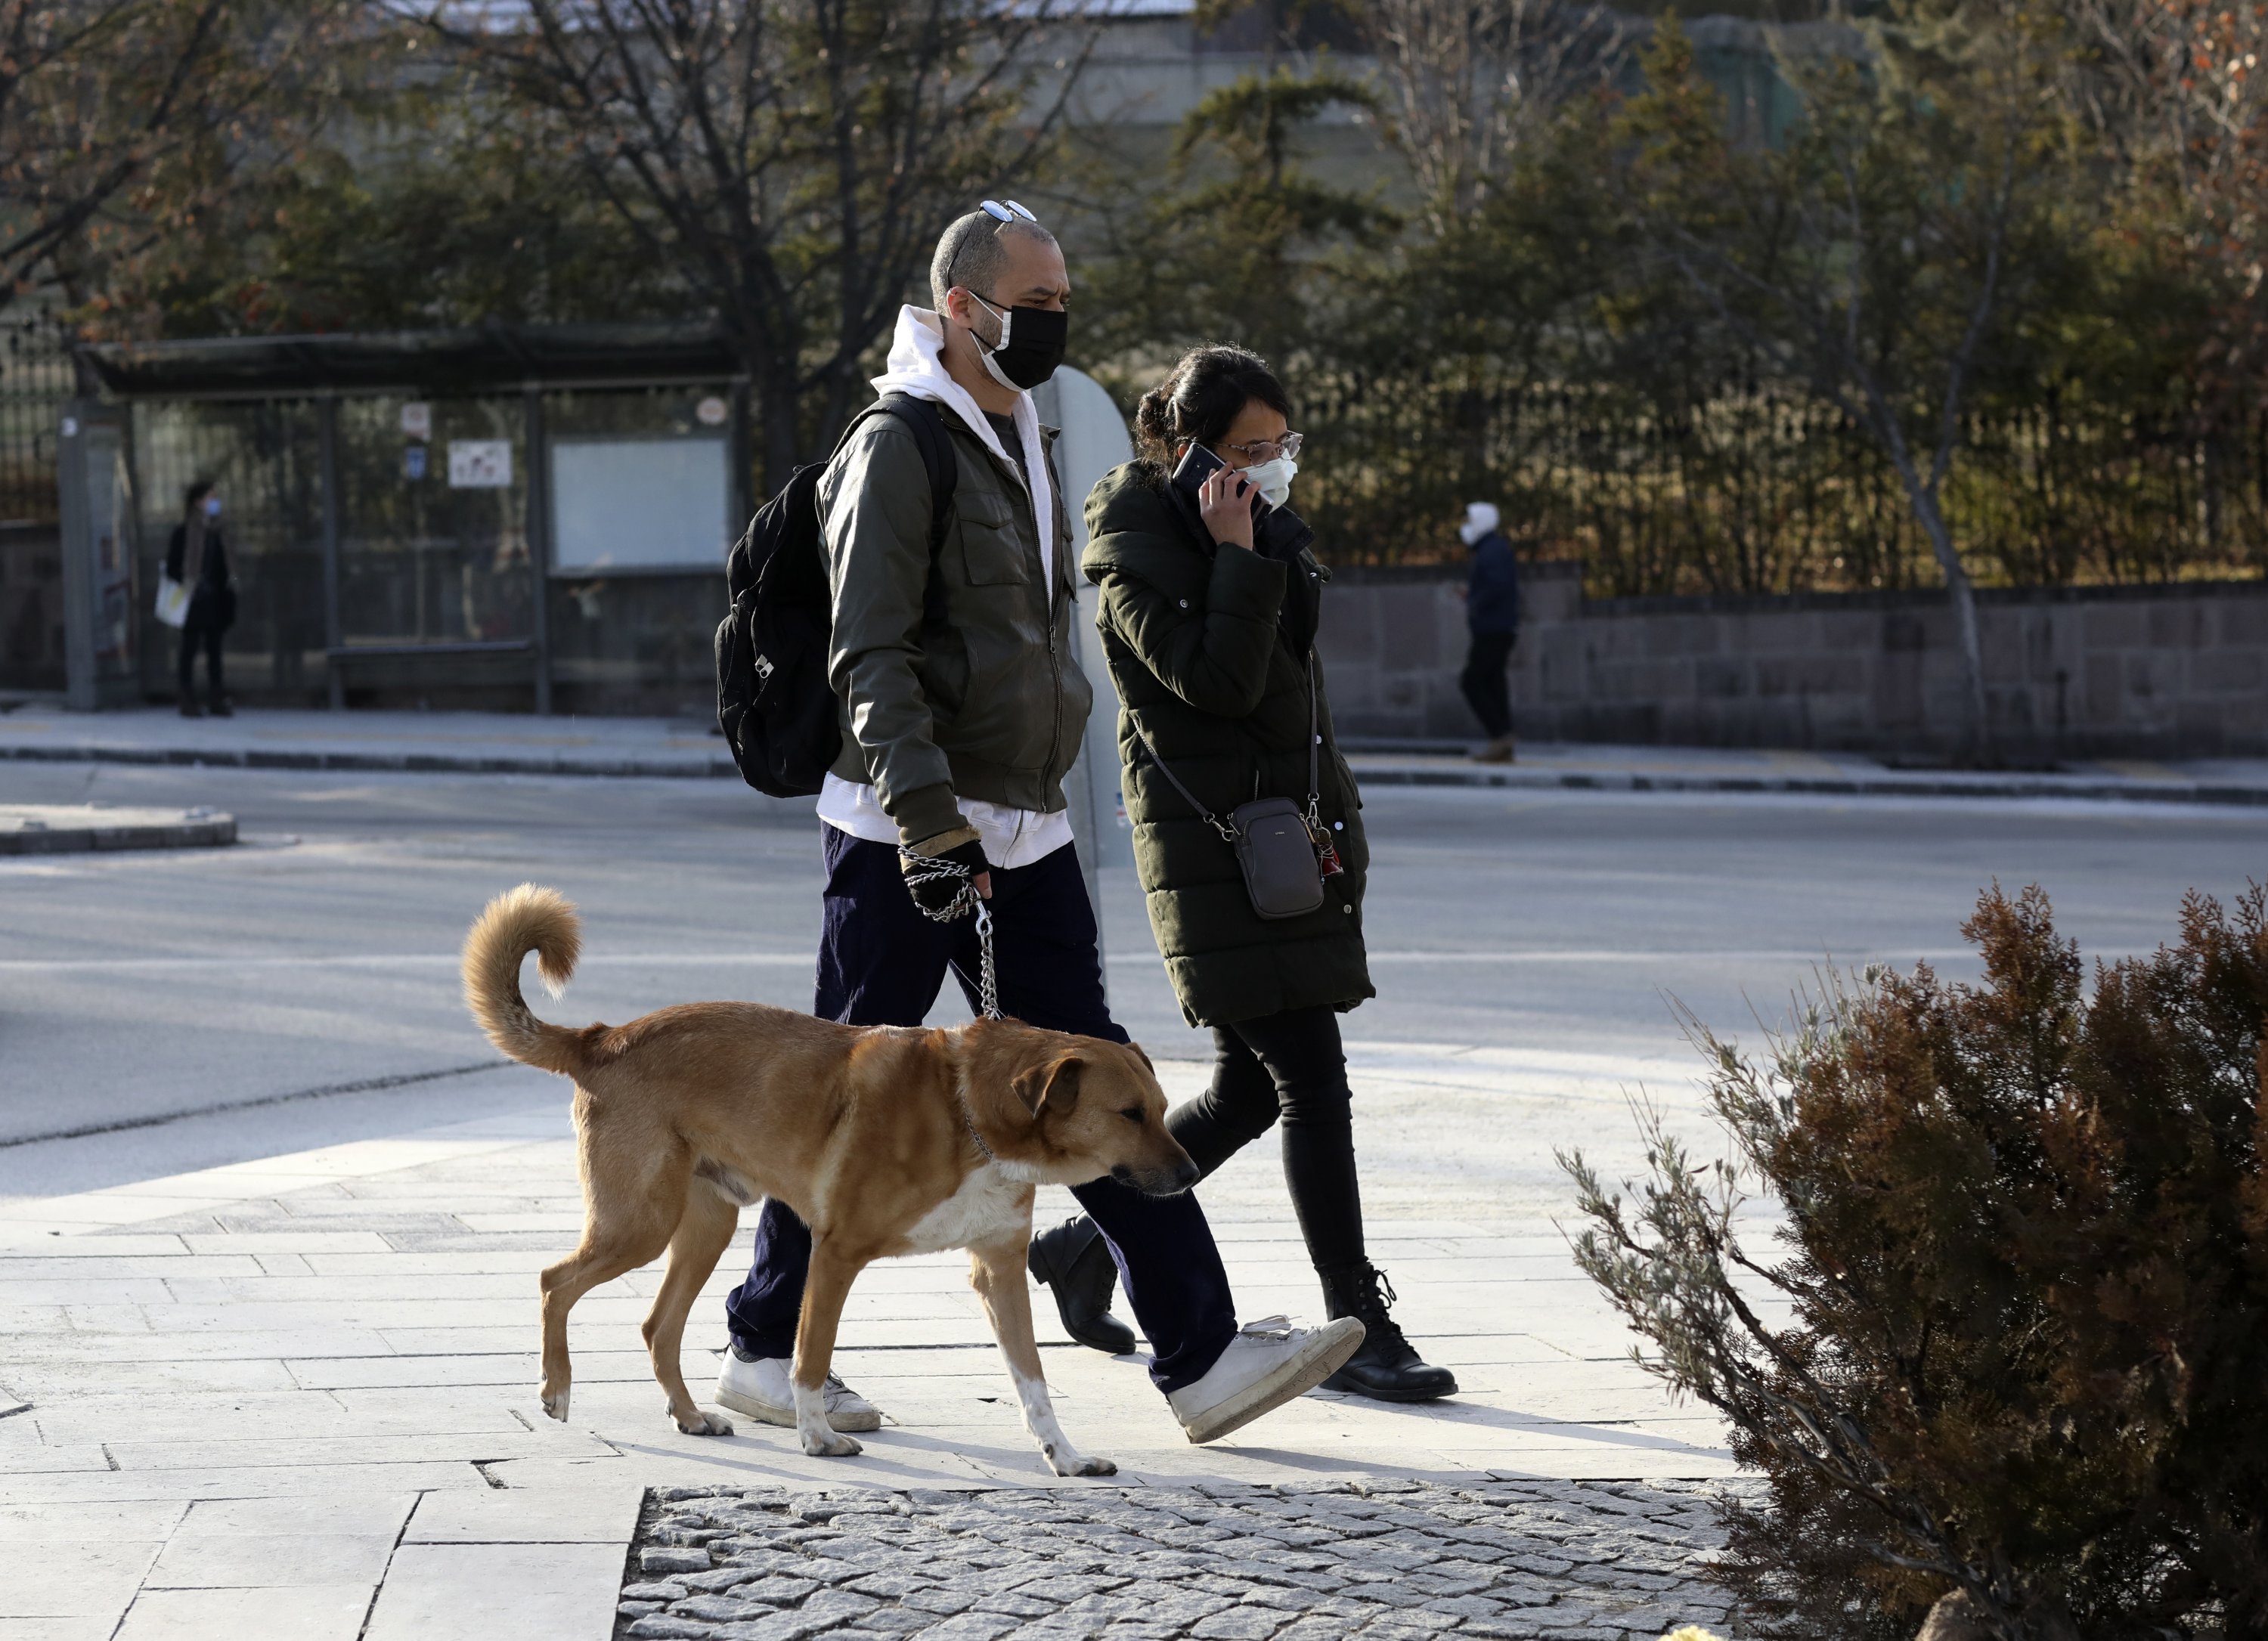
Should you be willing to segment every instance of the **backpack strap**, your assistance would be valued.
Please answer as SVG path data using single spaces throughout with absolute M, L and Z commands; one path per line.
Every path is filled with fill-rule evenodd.
M 958 479 L 958 461 L 939 408 L 934 401 L 903 393 L 893 393 L 880 399 L 870 411 L 889 415 L 902 422 L 913 435 L 929 475 L 932 501 L 931 546 L 932 556 L 941 548 L 950 520 Z

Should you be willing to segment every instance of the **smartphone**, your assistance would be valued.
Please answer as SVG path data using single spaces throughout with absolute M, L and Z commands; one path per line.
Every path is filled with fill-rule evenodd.
M 1192 441 L 1173 475 L 1173 482 L 1194 500 L 1209 477 L 1226 465 L 1215 453 L 1202 445 Z
M 1212 452 L 1201 445 L 1192 442 L 1173 475 L 1173 482 L 1194 501 L 1197 500 L 1202 488 L 1213 473 L 1225 467 L 1226 464 Z M 1256 487 L 1248 490 L 1248 498 L 1256 518 L 1263 504 Z

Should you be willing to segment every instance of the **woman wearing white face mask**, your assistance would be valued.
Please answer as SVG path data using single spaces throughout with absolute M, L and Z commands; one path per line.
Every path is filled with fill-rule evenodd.
M 1417 1402 L 1454 1394 L 1454 1375 L 1422 1361 L 1389 1316 L 1393 1292 L 1365 1252 L 1349 1086 L 1336 1016 L 1372 996 L 1359 915 L 1368 859 L 1354 777 L 1336 750 L 1314 644 L 1326 574 L 1309 549 L 1314 533 L 1288 506 L 1301 439 L 1290 427 L 1290 398 L 1263 361 L 1240 348 L 1194 350 L 1140 405 L 1136 426 L 1145 456 L 1106 475 L 1086 502 L 1090 541 L 1081 568 L 1101 591 L 1097 621 L 1119 696 L 1123 789 L 1154 933 L 1187 1019 L 1213 1029 L 1219 1061 L 1211 1089 L 1168 1115 L 1170 1130 L 1207 1174 L 1273 1125 L 1281 1127 L 1285 1174 L 1330 1316 L 1360 1319 L 1366 1342 L 1325 1385 L 1382 1400 Z M 1219 818 L 1254 799 L 1291 799 L 1309 835 L 1290 841 L 1301 863 L 1313 843 L 1322 901 L 1311 911 L 1261 910 Z M 1092 1232 L 1077 1220 L 1035 1241 L 1033 1271 L 1055 1286 L 1067 1321 L 1108 1308 L 1113 1271 L 1091 1255 Z M 1199 483 L 1196 469 L 1214 460 L 1220 468 Z

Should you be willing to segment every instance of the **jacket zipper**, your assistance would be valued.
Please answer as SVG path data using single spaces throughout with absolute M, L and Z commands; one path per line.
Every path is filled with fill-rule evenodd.
M 1045 586 L 1045 622 L 1050 666 L 1051 699 L 1051 742 L 1042 770 L 1042 801 L 1046 785 L 1058 784 L 1063 776 L 1057 767 L 1063 740 L 1061 662 L 1057 636 L 1057 578 L 1046 573 L 1049 568 L 1045 553 L 1041 554 Z M 1027 477 L 1023 484 L 1034 521 L 1035 547 L 1042 541 L 1035 497 Z M 1057 570 L 1062 570 L 1061 561 L 1069 546 L 1059 535 L 1056 544 Z M 1040 442 L 1041 460 L 1048 462 L 1052 453 L 1043 437 Z M 1057 477 L 1050 472 L 1051 503 L 1057 500 Z
M 1053 726 L 1050 747 L 1043 774 L 1043 785 L 1058 783 L 1062 777 L 1057 769 L 1063 740 L 1061 668 L 1057 636 L 1057 588 L 1051 576 L 1048 588 L 1046 624 L 1051 671 Z M 1068 545 L 1059 540 L 1057 544 L 1058 561 Z M 1035 507 L 1035 521 L 1036 529 L 1036 511 Z
M 1042 786 L 1057 783 L 1062 777 L 1057 767 L 1063 740 L 1061 666 L 1056 628 L 1057 590 L 1054 578 L 1047 575 L 1045 555 L 1042 554 L 1045 598 L 1045 624 L 1050 663 L 1051 696 L 1051 744 L 1042 769 Z M 1034 524 L 1035 550 L 1041 541 L 1035 499 L 1027 479 L 1021 482 Z M 1058 560 L 1068 545 L 1060 540 L 1057 543 Z M 1042 442 L 1042 460 L 1048 453 Z

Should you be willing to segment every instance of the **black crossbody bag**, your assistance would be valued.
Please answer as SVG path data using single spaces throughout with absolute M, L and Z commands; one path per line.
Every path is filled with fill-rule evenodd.
M 1323 848 L 1320 822 L 1319 756 L 1320 741 L 1313 652 L 1307 658 L 1310 703 L 1308 797 L 1305 812 L 1289 798 L 1258 798 L 1233 808 L 1226 820 L 1205 806 L 1160 757 L 1133 711 L 1128 717 L 1148 758 L 1179 794 L 1234 850 L 1253 909 L 1259 918 L 1273 920 L 1298 917 L 1319 909 L 1325 902 Z

